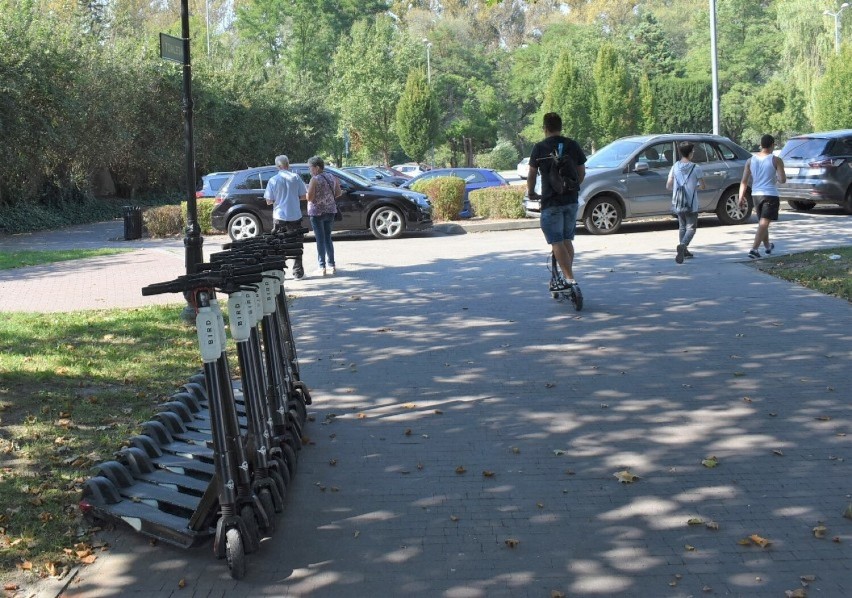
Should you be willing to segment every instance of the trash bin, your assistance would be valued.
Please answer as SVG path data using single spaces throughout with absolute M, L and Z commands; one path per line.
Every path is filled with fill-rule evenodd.
M 138 206 L 124 206 L 124 240 L 134 240 L 142 238 L 142 209 Z

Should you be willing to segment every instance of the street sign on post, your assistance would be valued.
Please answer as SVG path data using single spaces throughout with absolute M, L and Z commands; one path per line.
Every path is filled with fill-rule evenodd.
M 181 64 L 185 64 L 184 44 L 183 39 L 168 35 L 169 34 L 160 33 L 160 52 L 161 58 Z

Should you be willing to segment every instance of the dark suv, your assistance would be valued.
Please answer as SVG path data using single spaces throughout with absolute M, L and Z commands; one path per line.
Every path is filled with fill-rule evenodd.
M 326 171 L 335 175 L 340 182 L 343 194 L 337 201 L 341 219 L 333 225 L 336 230 L 370 230 L 377 239 L 390 239 L 399 237 L 404 231 L 421 231 L 432 227 L 432 207 L 426 195 L 393 187 L 377 185 L 355 174 L 327 167 Z M 263 166 L 235 172 L 216 195 L 215 206 L 211 215 L 213 228 L 227 232 L 233 240 L 249 238 L 272 230 L 272 207 L 266 204 L 264 193 L 267 183 L 278 171 L 275 166 Z M 290 169 L 302 177 L 306 185 L 311 180 L 308 164 L 291 164 Z M 309 227 L 306 204 L 303 200 L 301 207 L 303 218 L 303 226 Z
M 681 142 L 688 141 L 694 144 L 693 161 L 702 166 L 706 189 L 698 191 L 699 211 L 703 213 L 715 213 L 721 222 L 728 225 L 745 223 L 751 215 L 752 205 L 740 206 L 738 200 L 739 186 L 746 161 L 751 157 L 751 153 L 725 137 L 707 134 L 660 134 L 621 138 L 590 155 L 586 164 L 586 177 L 580 188 L 579 200 L 585 204 L 578 213 L 578 218 L 591 234 L 609 234 L 618 231 L 625 219 L 670 215 L 672 192 L 665 187 L 671 166 L 680 158 L 677 149 Z M 524 204 L 528 216 L 538 216 L 541 212 L 539 199 L 525 197 Z
M 810 210 L 817 204 L 836 204 L 841 206 L 847 214 L 852 214 L 852 129 L 819 133 L 813 133 L 797 136 L 787 141 L 780 154 L 783 161 L 788 182 L 779 186 L 779 194 L 794 210 L 805 211 Z

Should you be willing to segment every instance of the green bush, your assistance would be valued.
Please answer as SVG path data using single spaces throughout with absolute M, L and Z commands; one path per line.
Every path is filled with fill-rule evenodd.
M 417 182 L 412 186 L 412 190 L 426 194 L 429 198 L 433 208 L 433 220 L 457 220 L 463 207 L 465 183 L 460 177 L 437 177 Z
M 488 218 L 510 218 L 517 219 L 526 217 L 523 205 L 523 200 L 525 188 L 521 186 L 509 186 L 507 187 L 492 187 L 472 191 L 469 195 L 470 202 L 474 212 L 477 216 Z
M 151 237 L 164 237 L 178 235 L 182 233 L 184 229 L 184 217 L 182 207 L 177 205 L 167 205 L 148 209 L 143 212 L 143 224 Z
M 515 147 L 510 143 L 506 141 L 501 141 L 490 151 L 476 156 L 476 162 L 479 167 L 497 170 L 514 170 L 518 162 L 518 153 Z
M 198 223 L 200 227 L 201 234 L 205 235 L 214 234 L 216 231 L 212 228 L 211 215 L 215 206 L 213 198 L 200 198 L 196 200 Z M 187 206 L 186 202 L 181 202 L 181 216 L 185 224 L 187 221 Z

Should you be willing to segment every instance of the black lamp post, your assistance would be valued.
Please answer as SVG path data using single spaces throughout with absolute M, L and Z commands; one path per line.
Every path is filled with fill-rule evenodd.
M 181 19 L 183 50 L 183 107 L 184 125 L 187 213 L 187 223 L 184 240 L 185 250 L 185 265 L 187 274 L 195 274 L 197 265 L 203 262 L 203 254 L 202 250 L 203 242 L 198 221 L 197 203 L 194 191 L 195 185 L 195 170 L 193 128 L 193 104 L 191 92 L 191 71 L 189 17 L 188 0 L 181 0 Z M 194 311 L 191 316 L 194 320 Z

